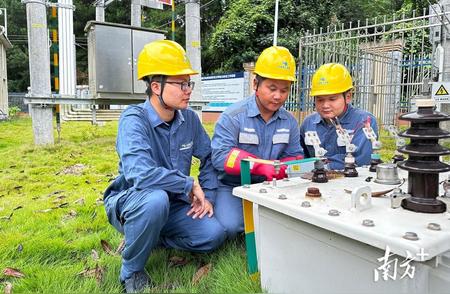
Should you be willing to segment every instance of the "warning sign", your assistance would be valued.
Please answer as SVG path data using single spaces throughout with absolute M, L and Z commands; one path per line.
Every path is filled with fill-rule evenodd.
M 449 95 L 448 91 L 445 89 L 444 85 L 441 85 L 435 94 L 436 96 Z
M 434 82 L 432 85 L 432 97 L 436 102 L 443 103 L 450 103 L 450 92 L 449 94 L 450 88 L 450 82 Z

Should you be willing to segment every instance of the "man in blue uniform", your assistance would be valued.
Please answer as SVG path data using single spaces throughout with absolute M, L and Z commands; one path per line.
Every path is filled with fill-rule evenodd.
M 247 157 L 286 161 L 300 158 L 303 154 L 299 141 L 298 123 L 295 119 L 283 106 L 290 92 L 291 84 L 295 79 L 295 60 L 289 51 L 283 47 L 274 46 L 264 50 L 258 59 L 255 66 L 254 95 L 229 107 L 220 117 L 216 125 L 212 141 L 212 163 L 219 173 L 219 186 L 215 208 L 216 217 L 226 230 L 228 238 L 232 238 L 244 230 L 242 200 L 232 195 L 232 188 L 240 184 L 240 160 Z M 286 165 L 277 173 L 272 166 L 255 163 L 251 171 L 253 182 L 260 182 L 264 180 L 280 179 L 286 176 L 285 171 Z
M 147 44 L 141 52 L 138 59 L 138 79 L 146 81 L 149 98 L 144 103 L 128 107 L 123 113 L 120 119 L 116 147 L 119 158 L 119 175 L 107 190 L 104 197 L 105 206 L 109 222 L 119 231 L 125 235 L 125 247 L 122 254 L 122 265 L 119 277 L 127 292 L 141 291 L 150 284 L 150 280 L 144 268 L 153 248 L 159 244 L 168 247 L 196 252 L 208 252 L 218 247 L 225 239 L 225 231 L 213 215 L 213 207 L 217 186 L 217 176 L 211 162 L 210 140 L 202 126 L 197 115 L 187 107 L 194 83 L 190 81 L 190 75 L 197 74 L 191 67 L 184 50 L 180 45 L 172 41 L 160 40 Z M 192 155 L 201 161 L 200 168 L 199 183 L 190 176 Z
M 332 63 L 322 65 L 314 74 L 312 81 L 311 91 L 310 95 L 314 97 L 315 101 L 316 112 L 306 117 L 300 128 L 301 144 L 305 153 L 305 157 L 319 157 L 323 154 L 315 154 L 319 145 L 327 151 L 325 156 L 328 160 L 329 169 L 340 170 L 344 169 L 344 160 L 346 153 L 346 142 L 337 136 L 336 125 L 339 129 L 347 131 L 351 139 L 351 143 L 357 147 L 353 154 L 357 166 L 366 165 L 370 163 L 372 151 L 372 142 L 367 138 L 363 129 L 368 129 L 372 128 L 375 134 L 378 132 L 376 120 L 372 114 L 366 111 L 355 108 L 350 104 L 352 96 L 353 83 L 349 72 L 342 64 Z M 319 141 L 315 141 L 310 139 L 319 137 Z

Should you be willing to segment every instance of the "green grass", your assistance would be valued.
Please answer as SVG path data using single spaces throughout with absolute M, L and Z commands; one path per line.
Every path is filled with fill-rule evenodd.
M 122 292 L 118 277 L 121 261 L 119 255 L 108 255 L 102 248 L 100 241 L 105 239 L 115 250 L 123 237 L 108 223 L 102 201 L 102 193 L 117 172 L 118 159 L 115 150 L 117 122 L 112 122 L 102 126 L 93 126 L 89 123 L 79 122 L 63 123 L 60 143 L 51 147 L 34 147 L 33 142 L 31 121 L 28 117 L 0 123 L 0 270 L 9 267 L 18 269 L 25 274 L 24 278 L 7 277 L 0 272 L 0 289 L 8 282 L 13 285 L 13 292 L 78 293 L 104 292 L 113 293 Z M 156 249 L 146 265 L 155 285 L 149 292 L 262 292 L 258 281 L 251 280 L 247 273 L 244 243 L 241 239 L 227 243 L 212 254 L 193 254 L 174 250 Z M 196 284 L 191 282 L 197 269 L 211 262 L 211 271 Z M 97 265 L 103 269 L 102 279 L 98 281 L 94 276 L 79 275 L 83 270 L 92 269 Z M 169 259 L 174 256 L 184 257 L 189 261 L 185 266 L 170 267 Z M 78 175 L 67 169 L 77 164 L 83 165 Z M 193 176 L 197 175 L 198 160 L 193 162 Z M 205 125 L 210 134 L 213 129 L 213 124 Z M 98 253 L 100 259 L 94 260 L 92 250 Z M 12 218 L 6 218 L 12 213 Z

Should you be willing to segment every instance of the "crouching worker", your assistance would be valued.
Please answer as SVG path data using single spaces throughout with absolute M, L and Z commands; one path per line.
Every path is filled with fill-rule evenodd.
M 314 97 L 316 111 L 305 118 L 300 128 L 301 143 L 305 153 L 305 157 L 316 157 L 324 155 L 314 154 L 318 143 L 320 143 L 320 147 L 326 150 L 325 156 L 328 161 L 329 168 L 335 170 L 340 170 L 344 169 L 344 159 L 346 155 L 346 144 L 350 143 L 355 145 L 356 149 L 353 154 L 357 166 L 366 165 L 370 163 L 372 151 L 372 143 L 365 135 L 363 128 L 372 129 L 376 135 L 378 131 L 376 119 L 371 113 L 361 109 L 355 108 L 351 105 L 353 85 L 352 78 L 346 67 L 341 64 L 335 63 L 329 63 L 321 66 L 313 75 L 310 95 Z M 339 137 L 338 133 L 347 132 L 351 141 L 347 142 Z M 310 139 L 311 137 L 320 139 L 314 141 Z
M 129 106 L 120 117 L 116 147 L 119 158 L 119 175 L 106 191 L 104 197 L 105 206 L 109 222 L 125 236 L 125 245 L 122 255 L 122 264 L 120 274 L 120 280 L 127 292 L 141 291 L 152 282 L 144 269 L 153 248 L 159 244 L 166 247 L 195 252 L 208 252 L 220 246 L 225 239 L 225 231 L 214 216 L 214 203 L 217 186 L 217 176 L 211 161 L 210 140 L 194 111 L 187 108 L 194 84 L 189 77 L 197 73 L 191 67 L 184 50 L 177 42 L 161 40 L 148 43 L 141 52 L 138 59 L 138 79 L 146 81 L 148 98 L 143 104 Z M 200 160 L 199 183 L 190 176 L 192 155 Z
M 283 106 L 290 92 L 291 84 L 295 79 L 295 60 L 287 48 L 274 46 L 264 50 L 259 57 L 255 66 L 255 79 L 253 83 L 255 94 L 248 98 L 231 106 L 222 113 L 216 125 L 212 141 L 212 158 L 214 167 L 219 171 L 219 187 L 217 195 L 215 209 L 216 217 L 226 230 L 228 238 L 232 238 L 244 230 L 242 200 L 232 195 L 232 188 L 241 185 L 240 176 L 240 160 L 249 157 L 271 160 L 289 161 L 302 158 L 303 153 L 300 143 L 298 124 L 296 120 Z M 286 166 L 282 167 L 280 171 L 276 172 L 273 166 L 255 163 L 251 170 L 252 182 L 261 182 L 265 180 L 280 179 L 285 177 Z

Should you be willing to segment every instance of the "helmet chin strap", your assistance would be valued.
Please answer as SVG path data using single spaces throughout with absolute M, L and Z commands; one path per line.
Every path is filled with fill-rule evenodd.
M 167 78 L 166 76 L 161 76 L 160 80 L 161 90 L 160 95 L 156 95 L 158 98 L 161 105 L 164 109 L 173 111 L 175 109 L 171 107 L 170 107 L 164 102 L 163 95 L 163 91 L 165 86 L 165 82 Z
M 346 100 L 346 96 L 347 92 L 344 92 L 343 95 L 345 105 L 344 110 L 342 114 L 343 114 L 347 111 L 348 107 L 348 104 Z
M 347 111 L 348 107 L 348 104 L 346 103 L 342 114 L 343 114 Z

